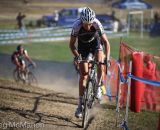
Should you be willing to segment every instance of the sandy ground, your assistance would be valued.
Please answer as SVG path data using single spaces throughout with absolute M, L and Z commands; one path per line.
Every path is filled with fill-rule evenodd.
M 31 86 L 27 86 L 22 84 L 17 84 L 12 81 L 6 80 L 0 80 L 0 129 L 15 130 L 65 130 L 63 129 L 70 130 L 78 130 L 82 129 L 81 126 L 82 119 L 77 119 L 74 115 L 77 105 L 77 97 L 67 93 L 55 91 L 53 89 L 35 87 Z M 90 130 L 116 130 L 115 123 L 115 118 L 111 118 L 115 115 L 115 106 L 111 107 L 110 106 L 104 107 L 101 103 L 101 105 L 97 103 L 94 107 L 90 112 L 89 122 L 85 129 Z
M 12 80 L 12 74 L 14 67 L 11 63 L 9 55 L 0 54 L 0 77 L 6 80 L 0 80 L 0 130 L 62 130 L 81 130 L 81 120 L 74 117 L 74 113 L 77 106 L 78 89 L 76 72 L 74 70 L 72 63 L 64 63 L 45 61 L 36 61 L 37 67 L 36 69 L 32 70 L 37 78 L 39 85 L 38 87 L 25 86 L 21 84 L 15 84 Z M 32 0 L 30 5 L 25 5 L 19 0 L 0 0 L 0 8 L 1 12 L 0 17 L 0 23 L 4 24 L 9 25 L 14 23 L 16 26 L 16 22 L 15 18 L 18 12 L 21 11 L 27 14 L 26 20 L 34 19 L 38 19 L 45 15 L 52 14 L 55 9 L 61 9 L 63 5 L 59 4 L 42 4 L 37 0 Z M 98 103 L 91 112 L 91 116 L 87 127 L 85 128 L 88 130 L 121 130 L 115 126 L 115 103 L 109 103 L 107 98 L 106 101 L 108 102 L 100 105 Z M 152 113 L 143 114 L 146 112 L 142 112 L 142 116 L 134 113 L 130 113 L 129 128 L 133 130 L 157 130 L 156 127 L 158 120 L 157 113 Z M 88 5 L 92 7 L 99 13 L 111 13 L 112 10 L 105 5 L 94 5 L 93 3 Z M 119 17 L 125 12 L 117 10 L 117 13 Z M 47 0 L 47 2 L 52 1 L 53 3 L 53 0 Z M 5 79 L 10 79 L 10 81 Z M 151 117 L 156 117 L 150 119 Z
M 12 79 L 12 72 L 14 68 L 10 61 L 10 56 L 8 55 L 0 54 L 0 101 L 0 130 L 56 130 L 81 130 L 81 119 L 77 119 L 74 115 L 77 105 L 78 93 L 77 76 L 71 63 L 63 63 L 44 61 L 36 61 L 37 67 L 33 72 L 37 78 L 40 86 L 33 87 L 20 84 L 16 84 Z M 97 103 L 91 111 L 89 121 L 86 127 L 87 130 L 121 130 L 115 126 L 116 122 L 116 106 L 114 101 L 109 102 L 107 97 L 104 97 L 103 102 L 100 104 Z M 129 111 L 129 128 L 133 130 L 157 130 L 156 128 L 158 120 L 158 113 L 152 112 L 143 111 L 138 114 Z M 120 117 L 118 121 L 120 124 L 120 122 L 124 116 L 125 109 L 120 110 Z
M 0 122 L 2 123 L 2 127 L 0 123 L 0 128 L 5 129 L 5 125 L 9 130 L 10 125 L 15 123 L 20 124 L 28 124 L 28 127 L 35 127 L 33 128 L 28 128 L 32 130 L 36 128 L 42 130 L 46 129 L 49 130 L 65 130 L 63 129 L 70 130 L 81 129 L 81 119 L 75 118 L 74 113 L 76 109 L 77 105 L 78 89 L 77 79 L 77 75 L 71 63 L 63 63 L 44 61 L 36 61 L 37 67 L 35 70 L 32 70 L 36 77 L 37 77 L 39 86 L 37 87 L 25 86 L 21 84 L 17 84 L 13 82 L 12 77 L 12 72 L 14 67 L 10 61 L 10 56 L 1 54 L 0 57 L 0 61 L 2 61 L 0 65 L 0 76 L 4 78 L 10 79 L 10 81 L 4 80 L 0 81 Z M 102 108 L 100 104 L 97 104 L 91 112 L 91 116 L 88 124 L 86 129 L 93 130 L 104 128 L 105 122 L 104 123 L 105 115 L 106 111 Z M 110 129 L 106 128 L 106 130 L 110 130 L 114 126 L 115 120 L 111 124 Z M 16 130 L 22 130 L 22 128 L 16 128 Z M 112 112 L 116 109 L 111 109 Z

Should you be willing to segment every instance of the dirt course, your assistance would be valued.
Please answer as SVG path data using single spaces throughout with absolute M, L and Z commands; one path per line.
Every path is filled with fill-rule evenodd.
M 1 53 L 0 58 L 3 64 L 0 64 L 0 72 L 1 72 L 0 76 L 4 78 L 11 79 L 9 80 L 0 80 L 0 129 L 15 130 L 25 130 L 29 127 L 29 130 L 36 129 L 45 130 L 43 129 L 50 130 L 65 130 L 63 129 L 70 130 L 81 129 L 81 119 L 77 119 L 74 115 L 75 110 L 77 106 L 78 88 L 77 83 L 77 79 L 76 74 L 73 67 L 71 63 L 60 63 L 45 61 L 36 61 L 37 67 L 34 72 L 37 78 L 40 85 L 39 87 L 27 86 L 21 84 L 17 84 L 13 82 L 12 77 L 12 71 L 14 67 L 10 61 L 9 55 L 2 55 Z M 115 129 L 115 120 L 113 117 L 115 113 L 115 106 L 111 106 L 101 105 L 97 104 L 91 113 L 91 117 L 88 125 L 86 129 L 91 130 L 110 130 Z M 16 128 L 10 128 L 14 123 L 18 126 L 12 126 Z
M 82 129 L 81 126 L 81 119 L 76 119 L 78 118 L 74 117 L 74 112 L 76 108 L 77 104 L 77 98 L 61 92 L 57 92 L 52 90 L 44 89 L 36 87 L 31 86 L 27 86 L 20 84 L 15 84 L 14 82 L 5 80 L 1 80 L 0 83 L 0 129 L 15 130 L 26 130 L 27 128 L 30 130 L 36 129 L 41 130 L 75 130 Z M 90 121 L 86 129 L 91 130 L 110 130 L 115 129 L 114 125 L 115 121 L 113 118 L 109 119 L 109 117 L 113 117 L 115 115 L 113 115 L 115 108 L 111 108 L 107 109 L 106 107 L 104 108 L 100 105 L 96 105 L 94 109 L 92 111 Z M 108 118 L 105 116 L 108 115 Z M 14 127 L 16 128 L 11 128 Z
M 78 92 L 77 77 L 73 67 L 71 63 L 64 63 L 44 61 L 36 61 L 38 67 L 33 71 L 39 82 L 39 86 L 28 86 L 20 84 L 16 84 L 12 79 L 12 71 L 14 67 L 11 63 L 9 55 L 0 54 L 0 62 L 1 60 L 0 69 L 0 130 L 6 129 L 4 130 L 81 130 L 81 119 L 77 119 L 74 115 L 75 110 L 77 106 Z M 96 104 L 90 114 L 90 119 L 88 124 L 85 130 L 121 130 L 115 126 L 116 122 L 116 108 L 115 101 L 109 102 L 106 96 L 101 104 Z M 156 130 L 158 119 L 158 113 L 154 112 L 143 111 L 137 114 L 129 111 L 129 128 L 133 130 Z M 122 121 L 122 119 L 125 109 L 121 109 L 120 114 L 121 119 L 118 121 Z
M 12 72 L 14 68 L 10 61 L 10 56 L 8 55 L 0 54 L 0 130 L 67 130 L 81 130 L 81 120 L 74 117 L 74 113 L 77 106 L 78 89 L 77 82 L 77 76 L 73 68 L 72 63 L 65 63 L 45 61 L 36 61 L 38 67 L 34 70 L 32 70 L 38 79 L 39 85 L 38 87 L 26 86 L 21 84 L 17 84 L 13 82 L 12 77 Z M 35 20 L 41 18 L 43 15 L 52 14 L 56 8 L 59 10 L 64 7 L 73 7 L 90 6 L 94 8 L 97 13 L 111 13 L 111 10 L 105 4 L 101 5 L 92 3 L 90 4 L 74 2 L 72 0 L 72 6 L 68 3 L 59 4 L 59 1 L 65 1 L 63 0 L 29 0 L 30 3 L 28 5 L 23 3 L 23 0 L 0 0 L 0 8 L 1 12 L 0 19 L 0 24 L 4 29 L 4 24 L 7 28 L 11 25 L 16 27 L 16 22 L 15 18 L 19 11 L 24 12 L 27 16 L 25 21 Z M 107 103 L 97 104 L 92 111 L 90 119 L 87 127 L 85 128 L 88 130 L 120 130 L 120 128 L 115 127 L 115 102 L 110 103 L 107 98 L 105 100 Z M 142 111 L 141 113 L 137 114 L 129 112 L 129 129 L 134 130 L 157 130 L 158 114 L 154 112 L 150 112 Z M 159 0 L 154 0 L 158 3 L 159 3 Z M 123 14 L 119 10 L 118 13 Z M 160 4 L 156 4 L 157 6 Z

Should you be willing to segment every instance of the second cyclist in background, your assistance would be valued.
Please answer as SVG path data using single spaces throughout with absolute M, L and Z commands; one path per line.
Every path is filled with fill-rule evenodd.
M 98 62 L 104 62 L 105 57 L 108 62 L 110 55 L 110 46 L 109 42 L 105 33 L 102 25 L 99 20 L 95 17 L 95 13 L 91 8 L 87 7 L 85 7 L 82 11 L 80 15 L 80 18 L 76 21 L 75 22 L 72 28 L 72 30 L 70 38 L 70 48 L 76 60 L 77 59 L 82 58 L 82 60 L 86 60 L 89 54 L 92 53 L 95 57 Z M 82 98 L 86 84 L 86 82 L 89 70 L 88 69 L 88 63 L 84 62 L 83 62 L 79 64 L 80 77 L 79 84 L 79 101 L 78 106 L 76 110 L 75 115 L 77 117 L 81 117 L 82 115 Z M 96 97 L 101 100 L 102 92 L 101 88 L 102 84 L 100 83 L 101 79 L 103 81 L 102 77 L 104 77 L 104 66 L 101 64 L 99 64 L 98 67 L 98 87 Z M 78 42 L 78 46 L 77 48 L 75 44 L 77 40 Z M 104 54 L 102 45 L 104 45 L 105 55 Z
M 26 72 L 25 71 L 26 65 L 25 60 L 26 60 L 35 67 L 36 67 L 36 66 L 35 62 L 32 61 L 27 52 L 27 49 L 26 51 L 22 45 L 18 45 L 17 48 L 18 49 L 14 52 L 13 53 L 11 56 L 11 60 L 13 64 L 15 64 L 17 69 L 23 71 L 25 72 L 23 73 L 28 73 Z

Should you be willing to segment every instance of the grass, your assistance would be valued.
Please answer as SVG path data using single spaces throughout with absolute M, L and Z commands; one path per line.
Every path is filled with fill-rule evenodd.
M 57 61 L 62 61 L 64 62 L 71 61 L 72 58 L 71 53 L 68 46 L 68 42 L 67 41 L 65 42 L 61 42 L 45 43 L 34 43 L 24 44 L 25 49 L 27 49 L 28 53 L 32 58 L 40 60 Z M 8 45 L 0 45 L 0 53 L 6 54 L 10 54 L 14 51 L 15 51 L 17 44 L 12 44 Z
M 40 60 L 59 61 L 67 62 L 72 61 L 72 57 L 73 57 L 71 53 L 68 45 L 69 43 L 69 41 L 61 41 L 59 42 L 55 42 L 37 43 L 32 43 L 24 44 L 24 46 L 28 51 L 29 54 L 32 58 Z M 160 40 L 160 37 L 155 38 L 151 38 L 145 35 L 143 39 L 140 38 L 140 37 L 133 35 L 130 37 L 126 37 L 121 40 L 126 43 L 130 46 L 144 52 L 159 56 L 160 56 L 160 48 L 159 44 Z M 116 59 L 118 59 L 119 53 L 119 48 L 120 38 L 109 38 L 110 43 L 111 47 L 111 56 Z M 11 54 L 16 48 L 17 44 L 8 44 L 10 45 L 4 44 L 6 45 L 0 45 L 0 53 L 7 54 Z
M 122 42 L 126 43 L 127 44 L 131 47 L 136 49 L 137 50 L 152 54 L 153 55 L 160 56 L 160 50 L 159 52 L 160 48 L 159 44 L 160 40 L 160 37 L 153 38 L 149 37 L 146 33 L 143 39 L 141 38 L 140 37 L 140 36 L 133 34 L 132 33 L 130 37 L 126 37 L 122 38 Z M 111 47 L 111 56 L 117 59 L 119 54 L 119 49 L 120 37 L 119 39 L 117 38 L 113 39 L 109 39 Z
M 141 110 L 141 112 L 140 113 L 136 113 L 129 110 L 128 117 L 128 122 L 127 126 L 128 126 L 130 130 L 157 130 L 159 114 L 158 112 L 149 111 L 145 110 Z M 116 106 L 112 103 L 106 103 L 108 104 L 103 104 L 101 105 L 104 110 L 106 110 L 105 115 L 105 117 L 109 117 L 104 119 L 104 124 L 105 122 L 106 126 L 111 122 L 116 125 L 116 118 L 117 120 L 117 125 L 121 125 L 119 124 L 122 123 L 123 119 L 125 119 L 125 110 L 126 112 L 125 108 L 121 108 L 118 114 L 119 114 L 119 118 L 117 118 L 117 114 L 115 112 Z M 120 128 L 113 128 L 116 130 L 120 130 Z M 110 117 L 115 117 L 113 118 L 108 118 Z M 115 127 L 114 125 L 113 127 Z M 107 112 L 108 111 L 110 112 Z
M 136 113 L 132 112 L 129 113 L 129 128 L 132 128 L 134 130 L 156 130 L 158 125 L 158 112 L 153 112 L 144 110 L 140 113 Z
M 137 50 L 146 52 L 147 53 L 151 53 L 149 54 L 160 56 L 160 51 L 159 53 L 160 48 L 159 44 L 160 40 L 160 37 L 153 38 L 149 37 L 145 37 L 144 39 L 140 38 L 136 38 L 132 37 L 134 38 L 128 38 L 124 39 L 124 43 L 125 42 L 132 47 L 137 49 Z

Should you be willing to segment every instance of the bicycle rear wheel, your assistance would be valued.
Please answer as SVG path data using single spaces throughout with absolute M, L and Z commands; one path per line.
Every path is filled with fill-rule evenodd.
M 93 91 L 92 87 L 93 89 L 91 81 L 88 81 L 85 91 L 84 90 L 84 94 L 83 101 L 84 101 L 82 113 L 83 114 L 82 123 L 82 127 L 85 128 L 87 124 L 89 117 L 89 109 L 91 108 L 90 104 L 91 105 L 90 103 L 93 103 L 89 101 L 93 101 L 92 98 Z
M 37 86 L 38 84 L 38 82 L 36 78 L 32 72 L 28 72 L 28 84 L 32 86 Z

